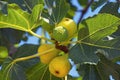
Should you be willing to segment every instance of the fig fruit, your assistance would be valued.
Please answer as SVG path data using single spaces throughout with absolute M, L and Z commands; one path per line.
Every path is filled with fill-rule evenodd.
M 62 26 L 66 28 L 68 32 L 68 38 L 70 39 L 76 34 L 77 30 L 77 25 L 72 19 L 68 18 L 63 18 L 63 20 L 56 26 Z
M 56 57 L 51 61 L 49 65 L 49 69 L 50 73 L 57 77 L 61 77 L 59 78 L 64 77 L 69 73 L 69 72 L 71 68 L 71 65 L 68 59 L 68 57 L 65 53 L 65 55 Z
M 55 48 L 55 45 L 53 44 L 44 44 L 40 45 L 40 47 L 38 49 L 38 53 L 41 53 L 47 50 L 54 48 L 54 50 L 44 54 L 40 55 L 40 61 L 45 64 L 47 64 L 55 57 L 59 54 L 59 50 Z
M 55 27 L 53 31 L 52 37 L 56 40 L 61 42 L 66 40 L 68 37 L 68 33 L 67 29 L 62 26 L 57 26 L 59 27 Z
M 8 57 L 8 49 L 6 47 L 0 46 L 0 58 L 4 58 Z

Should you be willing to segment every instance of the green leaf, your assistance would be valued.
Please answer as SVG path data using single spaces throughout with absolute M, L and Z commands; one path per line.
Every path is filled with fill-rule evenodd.
M 30 28 L 29 22 L 28 22 L 27 18 L 24 18 L 29 16 L 29 14 L 27 12 L 23 11 L 19 8 L 20 7 L 15 4 L 9 4 L 8 7 L 8 14 L 7 15 L 0 13 L 0 28 L 9 28 L 7 27 L 16 29 L 20 30 L 27 31 L 28 28 Z
M 93 11 L 97 8 L 102 5 L 109 0 L 98 0 L 94 2 L 93 3 L 91 7 Z
M 78 1 L 82 6 L 86 6 L 88 4 L 88 0 L 78 0 Z
M 97 54 L 100 58 L 99 62 L 97 63 L 99 64 L 88 64 L 90 63 L 81 64 L 78 69 L 79 74 L 83 77 L 83 80 L 110 80 L 110 74 L 115 80 L 119 80 L 120 78 L 119 74 L 120 76 L 120 65 L 117 64 L 112 62 L 106 58 L 103 54 L 104 53 L 100 54 L 102 53 L 97 53 Z
M 58 78 L 50 74 L 49 70 L 48 69 L 48 65 L 42 64 L 43 63 L 39 63 L 34 66 L 28 69 L 26 73 L 27 73 L 27 80 L 62 80 L 62 78 Z
M 11 44 L 15 44 L 20 42 L 22 38 L 23 39 L 27 37 L 25 36 L 23 37 L 24 32 L 21 31 L 8 28 L 4 29 L 0 29 L 0 37 L 1 35 L 0 40 L 0 44 L 2 45 L 9 46 Z M 17 34 L 16 35 L 16 33 L 17 33 Z
M 51 33 L 53 31 L 54 27 L 55 26 L 51 25 L 48 23 L 43 19 L 42 22 L 42 28 L 47 31 Z
M 67 1 L 63 0 L 45 0 L 45 3 L 47 7 L 47 10 L 44 11 L 42 15 L 44 17 L 48 19 L 49 19 L 50 23 L 50 24 L 54 24 L 59 23 L 62 19 L 67 13 L 69 9 L 69 4 L 65 2 Z
M 116 80 L 119 80 L 120 78 L 119 74 L 120 76 L 120 65 L 119 65 L 115 63 L 111 62 L 111 60 L 107 59 L 105 56 L 100 53 L 96 54 L 100 57 L 100 60 L 98 64 L 97 65 L 97 69 L 102 78 L 100 79 L 107 80 L 108 79 L 110 75 Z
M 0 69 L 0 76 L 2 79 L 2 71 Z
M 108 14 L 100 14 L 98 15 L 93 17 L 85 20 L 78 26 L 80 27 L 79 30 L 80 34 L 79 32 L 78 37 L 80 43 L 75 45 L 75 46 L 71 48 L 70 53 L 70 58 L 77 63 L 82 63 L 89 62 L 96 63 L 100 60 L 99 59 L 96 54 L 96 51 L 103 50 L 105 50 L 105 54 L 109 59 L 113 59 L 119 57 L 120 55 L 120 48 L 119 50 L 120 46 L 118 45 L 120 42 L 119 43 L 120 39 L 120 38 L 118 38 L 110 40 L 104 40 L 104 38 L 110 35 L 117 30 L 117 27 L 120 23 L 120 22 L 119 18 L 116 17 L 112 15 Z M 81 31 L 82 28 L 82 33 Z
M 97 48 L 95 47 L 82 44 L 76 44 L 76 45 L 72 47 L 70 51 L 69 50 L 70 55 L 69 55 L 72 60 L 76 63 L 85 63 L 86 62 L 97 63 L 99 58 L 98 59 L 97 54 L 96 56 L 94 52 L 97 51 Z M 99 49 L 99 48 L 98 47 L 98 49 Z
M 101 78 L 99 74 L 99 72 L 97 72 L 96 66 L 92 64 L 82 64 L 84 65 L 80 65 L 79 69 L 78 69 L 81 76 L 83 76 L 83 79 L 81 80 L 101 80 Z M 108 79 L 107 78 L 107 80 L 108 80 Z
M 1 72 L 2 76 L 1 79 L 4 80 L 26 80 L 25 74 L 22 67 L 20 65 L 16 64 L 12 64 L 12 60 L 13 62 L 12 58 L 9 58 L 5 60 L 2 66 L 2 68 Z
M 31 29 L 33 29 L 39 26 L 41 23 L 40 16 L 42 15 L 40 15 L 42 11 L 43 7 L 43 5 L 41 4 L 36 5 L 33 9 L 32 12 L 32 13 L 29 19 L 30 19 L 30 24 L 31 26 L 32 24 Z
M 88 31 L 89 31 L 89 35 L 87 36 L 85 35 L 84 37 L 80 38 L 84 33 L 82 35 L 82 33 L 78 35 L 79 40 L 83 40 L 83 41 L 90 38 L 89 42 L 94 43 L 96 43 L 107 36 L 112 34 L 112 33 L 116 31 L 119 24 L 120 20 L 119 18 L 113 15 L 102 13 L 104 14 L 99 14 L 93 17 L 87 19 L 81 22 L 83 23 L 79 24 L 79 33 L 81 30 L 81 28 L 86 27 L 85 29 Z
M 33 9 L 35 5 L 42 4 L 43 4 L 44 0 L 23 0 L 23 1 L 29 10 L 32 11 L 32 9 Z
M 77 7 L 75 5 L 74 6 L 70 0 L 66 0 L 67 2 L 68 4 L 69 2 L 70 8 L 67 13 L 65 17 L 67 17 L 72 19 L 74 16 L 77 9 Z
M 12 55 L 13 60 L 14 59 L 28 56 L 33 55 L 37 53 L 38 45 L 29 44 L 25 44 L 21 46 L 17 49 L 17 52 Z M 35 58 L 27 60 L 17 63 L 20 65 L 25 69 L 26 69 L 40 62 L 39 58 Z
M 38 15 L 39 15 L 43 7 L 44 6 L 40 4 L 35 6 L 34 10 L 33 8 L 33 13 L 31 15 L 25 11 L 22 10 L 18 5 L 14 4 L 9 4 L 8 7 L 8 14 L 7 15 L 0 13 L 0 28 L 11 28 L 20 30 L 24 31 L 28 31 L 34 28 L 38 27 L 38 26 L 40 23 L 38 19 Z M 33 19 L 34 18 L 33 22 L 31 19 Z M 40 10 L 37 10 L 38 9 Z
M 118 12 L 119 7 L 119 3 L 109 2 L 107 4 L 103 6 L 99 12 L 100 13 L 108 13 L 114 15 L 118 17 L 120 17 L 120 14 Z

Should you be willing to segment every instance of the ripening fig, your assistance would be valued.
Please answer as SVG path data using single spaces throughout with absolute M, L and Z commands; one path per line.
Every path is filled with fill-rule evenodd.
M 71 68 L 71 65 L 68 59 L 68 55 L 64 54 L 66 55 L 56 57 L 51 61 L 49 65 L 49 69 L 50 73 L 57 77 L 65 77 L 69 72 Z
M 54 47 L 56 46 L 53 44 L 44 44 L 40 45 L 40 47 L 38 49 L 38 53 L 41 53 L 50 49 L 54 48 L 53 50 L 47 53 L 40 55 L 40 61 L 45 64 L 47 64 L 55 57 L 59 54 L 59 50 Z
M 67 29 L 62 26 L 57 26 L 59 27 L 55 27 L 53 31 L 52 37 L 56 40 L 62 42 L 60 41 L 65 41 L 68 37 L 68 33 Z
M 76 24 L 72 19 L 68 18 L 63 18 L 63 20 L 56 26 L 62 26 L 66 28 L 68 32 L 68 39 L 72 38 L 76 33 L 77 31 L 77 25 Z
M 8 57 L 8 51 L 6 47 L 0 46 L 0 58 L 4 58 Z

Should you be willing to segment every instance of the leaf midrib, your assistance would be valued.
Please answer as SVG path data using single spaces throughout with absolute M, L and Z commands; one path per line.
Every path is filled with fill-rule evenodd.
M 1 24 L 9 25 L 9 27 L 13 27 L 12 26 L 16 28 L 17 29 L 26 31 L 29 31 L 21 26 L 17 26 L 19 25 L 12 24 L 5 22 L 0 21 Z
M 117 25 L 118 22 L 120 22 L 120 20 L 119 20 L 114 23 L 110 25 L 103 28 L 97 30 L 93 32 L 87 36 L 80 40 L 81 41 L 86 39 L 91 36 L 100 31 L 111 27 L 115 25 Z

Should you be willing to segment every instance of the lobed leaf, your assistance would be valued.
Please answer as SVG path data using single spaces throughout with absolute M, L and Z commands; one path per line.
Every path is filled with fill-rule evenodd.
M 28 69 L 26 73 L 27 73 L 27 80 L 62 80 L 62 78 L 58 78 L 52 75 L 51 74 L 48 69 L 48 65 L 42 64 L 43 63 L 39 63 L 34 66 Z M 36 76 L 36 74 L 37 74 L 37 75 Z
M 7 15 L 5 14 L 0 13 L 0 28 L 11 28 L 20 30 L 24 31 L 28 31 L 33 29 L 39 26 L 40 24 L 39 18 L 42 8 L 43 10 L 43 5 L 41 4 L 36 5 L 33 10 L 32 14 L 30 14 L 27 12 L 22 10 L 18 5 L 14 4 L 9 4 L 8 7 L 8 14 Z
M 97 8 L 104 4 L 104 3 L 108 1 L 109 0 L 98 0 L 94 2 L 93 3 L 91 7 L 93 11 Z
M 99 64 L 93 65 L 95 64 L 81 64 L 78 70 L 79 71 L 79 75 L 80 73 L 82 77 L 83 75 L 83 80 L 110 80 L 110 76 L 112 76 L 115 80 L 119 80 L 120 78 L 119 74 L 120 76 L 120 70 L 119 72 L 120 68 L 120 65 L 117 64 L 112 62 L 105 57 L 105 56 L 100 53 L 96 54 L 100 57 L 100 59 L 98 63 Z
M 103 6 L 99 12 L 100 13 L 108 13 L 114 15 L 118 17 L 120 17 L 120 14 L 118 12 L 119 7 L 119 3 L 111 2 L 109 2 Z
M 49 19 L 50 24 L 55 24 L 59 23 L 62 19 L 67 13 L 69 9 L 69 4 L 65 2 L 67 1 L 63 0 L 45 0 L 45 3 L 47 7 L 47 10 L 44 11 L 42 15 L 43 17 Z
M 2 66 L 1 74 L 2 74 L 1 80 L 26 80 L 25 74 L 22 67 L 20 65 L 16 64 L 12 64 L 12 58 L 9 57 L 9 58 L 5 60 Z
M 12 57 L 14 59 L 20 58 L 33 55 L 37 53 L 38 45 L 29 44 L 25 44 L 21 46 L 17 49 L 16 53 L 13 54 Z M 17 63 L 25 69 L 27 69 L 32 66 L 40 62 L 39 58 L 35 58 L 27 60 Z
M 87 62 L 96 63 L 100 60 L 99 59 L 95 53 L 97 52 L 95 51 L 101 50 L 105 50 L 106 53 L 105 53 L 109 59 L 113 59 L 119 57 L 120 55 L 120 48 L 119 50 L 120 46 L 118 44 L 120 39 L 118 38 L 110 40 L 104 40 L 104 38 L 110 35 L 117 30 L 117 28 L 120 24 L 120 19 L 112 15 L 108 14 L 98 14 L 98 15 L 91 18 L 89 18 L 83 21 L 79 26 L 79 32 L 78 34 L 79 44 L 76 44 L 70 51 L 70 58 L 77 63 L 82 63 Z

